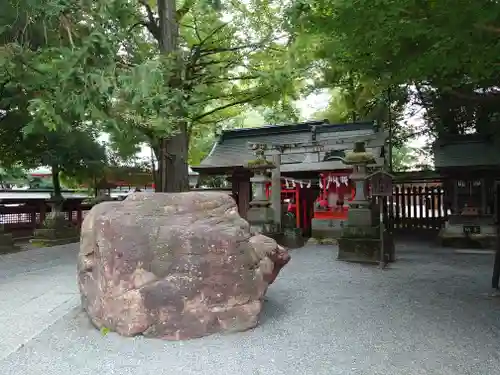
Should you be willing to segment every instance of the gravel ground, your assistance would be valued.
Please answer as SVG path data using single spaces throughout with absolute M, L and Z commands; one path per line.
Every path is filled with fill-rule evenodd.
M 76 245 L 55 247 L 50 249 L 37 249 L 5 255 L 0 255 L 0 315 L 0 331 L 2 339 L 0 343 L 0 360 L 6 357 L 43 331 L 78 305 L 79 299 L 76 288 L 75 262 L 76 256 Z M 0 365 L 0 374 L 4 373 Z
M 308 247 L 293 251 L 292 260 L 269 290 L 261 325 L 252 331 L 183 342 L 167 342 L 140 338 L 126 339 L 113 334 L 103 336 L 91 327 L 84 315 L 76 308 L 17 350 L 0 361 L 0 375 L 66 375 L 95 374 L 146 375 L 189 374 L 266 375 L 289 374 L 305 375 L 342 374 L 460 375 L 464 374 L 491 375 L 500 373 L 500 299 L 488 298 L 492 256 L 455 254 L 451 251 L 408 244 L 398 246 L 399 261 L 386 270 L 335 261 L 335 254 L 331 247 Z M 36 249 L 33 259 L 63 275 L 57 280 L 74 288 L 74 251 L 61 256 L 61 251 L 56 251 L 59 261 L 51 260 Z M 20 270 L 30 266 L 13 256 L 7 262 L 15 263 Z M 0 296 L 4 301 L 13 296 L 0 287 Z M 0 267 L 0 275 L 11 269 L 3 263 Z M 0 278 L 0 285 L 7 280 Z M 8 273 L 8 279 L 16 276 Z

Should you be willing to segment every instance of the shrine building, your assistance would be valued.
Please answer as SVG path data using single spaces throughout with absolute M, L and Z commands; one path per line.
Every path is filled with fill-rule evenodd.
M 311 227 L 340 228 L 347 217 L 348 203 L 354 199 L 355 188 L 349 177 L 352 172 L 351 167 L 343 163 L 344 152 L 353 149 L 355 142 L 365 142 L 367 151 L 372 152 L 375 157 L 375 168 L 384 166 L 386 161 L 385 145 L 389 134 L 379 129 L 375 122 L 362 122 L 333 124 L 323 121 L 311 121 L 302 123 L 254 128 L 236 129 L 223 131 L 210 153 L 199 165 L 191 168 L 202 176 L 226 175 L 232 184 L 232 194 L 238 204 L 240 215 L 245 218 L 252 196 L 250 179 L 251 173 L 246 167 L 247 163 L 256 157 L 248 144 L 266 144 L 275 149 L 288 149 L 278 157 L 281 186 L 281 200 L 279 210 L 283 216 L 293 217 L 296 227 L 302 229 L 304 235 L 311 235 Z M 271 186 L 267 187 L 267 194 L 271 197 Z M 273 202 L 273 208 L 276 209 L 277 202 Z
M 447 220 L 439 235 L 444 244 L 449 243 L 455 245 L 461 244 L 471 246 L 471 241 L 479 243 L 484 247 L 494 247 L 497 237 L 496 225 L 499 221 L 500 201 L 500 149 L 491 136 L 477 134 L 450 135 L 440 136 L 433 145 L 434 159 L 436 171 L 443 177 L 444 185 L 444 205 L 447 212 Z

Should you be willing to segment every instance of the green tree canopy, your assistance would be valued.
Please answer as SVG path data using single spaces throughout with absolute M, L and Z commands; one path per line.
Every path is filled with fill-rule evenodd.
M 407 87 L 407 104 L 423 106 L 426 112 L 423 117 L 427 124 L 429 133 L 462 133 L 473 129 L 491 133 L 498 129 L 500 94 L 498 90 L 498 53 L 500 49 L 500 9 L 495 1 L 428 1 L 418 2 L 406 0 L 355 1 L 339 0 L 303 1 L 293 1 L 287 12 L 289 29 L 296 35 L 296 44 L 302 51 L 309 51 L 315 69 L 321 72 L 320 77 L 327 82 L 340 82 L 339 76 L 345 76 L 345 72 L 376 83 L 381 89 Z
M 221 126 L 229 118 L 237 116 L 249 106 L 268 106 L 292 113 L 300 74 L 298 65 L 287 47 L 287 38 L 281 27 L 282 4 L 277 1 L 262 2 L 258 0 L 246 2 L 189 0 L 148 1 L 144 0 L 82 1 L 71 0 L 42 2 L 29 0 L 8 1 L 0 22 L 0 82 L 17 96 L 10 106 L 10 111 L 21 110 L 25 116 L 24 133 L 30 133 L 43 126 L 51 130 L 69 131 L 75 123 L 90 122 L 109 133 L 121 148 L 145 141 L 151 145 L 165 173 L 169 171 L 180 176 L 170 176 L 168 185 L 161 188 L 177 190 L 185 187 L 189 141 L 193 134 L 216 133 L 213 129 Z M 173 7 L 175 11 L 170 20 L 165 12 Z

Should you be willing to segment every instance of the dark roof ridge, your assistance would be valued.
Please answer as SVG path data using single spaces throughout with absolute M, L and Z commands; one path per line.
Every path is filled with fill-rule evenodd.
M 459 144 L 470 143 L 491 143 L 492 139 L 491 135 L 485 134 L 471 133 L 473 134 L 450 134 L 438 136 L 434 143 L 436 145 L 442 146 Z
M 224 130 L 220 137 L 220 141 L 227 139 L 242 138 L 267 135 L 300 132 L 310 132 L 312 126 L 316 126 L 316 132 L 342 131 L 355 130 L 367 128 L 375 128 L 376 126 L 375 122 L 371 121 L 346 123 L 339 123 L 331 124 L 322 119 L 318 121 L 310 121 L 297 123 L 277 125 L 267 125 L 255 128 L 245 128 Z

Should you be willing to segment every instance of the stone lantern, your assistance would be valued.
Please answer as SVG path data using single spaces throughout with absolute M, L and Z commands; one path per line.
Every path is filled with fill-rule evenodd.
M 253 144 L 252 149 L 255 153 L 256 159 L 248 162 L 247 167 L 253 174 L 250 180 L 252 184 L 254 193 L 253 198 L 249 204 L 249 209 L 247 213 L 247 219 L 251 226 L 251 230 L 256 233 L 269 234 L 275 232 L 274 223 L 274 213 L 271 204 L 266 195 L 266 186 L 270 181 L 269 174 L 272 169 L 275 168 L 274 164 L 266 159 L 264 153 L 267 145 L 259 144 Z
M 47 247 L 67 244 L 77 242 L 80 240 L 80 228 L 76 225 L 72 223 L 71 218 L 66 219 L 66 215 L 63 211 L 64 197 L 52 195 L 50 199 L 47 203 L 52 210 L 47 215 L 40 228 L 35 229 L 33 238 L 30 241 L 33 245 L 41 247 Z
M 379 213 L 376 207 L 371 207 L 370 199 L 366 196 L 366 192 L 365 188 L 368 176 L 367 166 L 375 162 L 373 154 L 366 151 L 364 142 L 359 142 L 355 144 L 353 151 L 346 152 L 346 156 L 343 160 L 344 164 L 352 165 L 353 171 L 350 179 L 355 182 L 356 194 L 354 199 L 350 204 L 348 215 L 347 224 L 343 227 L 341 235 L 338 241 L 338 259 L 353 262 L 370 263 L 379 264 L 381 257 L 381 251 L 389 255 L 388 259 L 393 260 L 394 246 L 392 237 L 388 234 L 383 237 L 384 244 L 382 247 L 381 238 L 381 230 L 379 217 Z
M 192 170 L 190 166 L 188 166 L 188 167 L 189 187 L 192 189 L 196 188 L 198 186 L 200 178 L 199 173 Z
M 370 202 L 366 195 L 366 179 L 368 175 L 367 166 L 376 162 L 372 153 L 367 151 L 366 150 L 364 142 L 356 142 L 352 151 L 348 151 L 343 161 L 346 165 L 351 165 L 353 169 L 353 172 L 349 178 L 355 183 L 355 196 L 353 201 L 349 203 L 348 220 L 348 225 L 368 226 L 372 226 L 372 212 L 370 208 Z
M 5 231 L 4 224 L 0 224 L 0 254 L 4 254 L 12 252 L 15 252 L 20 250 L 19 246 L 16 245 L 14 240 L 12 234 Z

